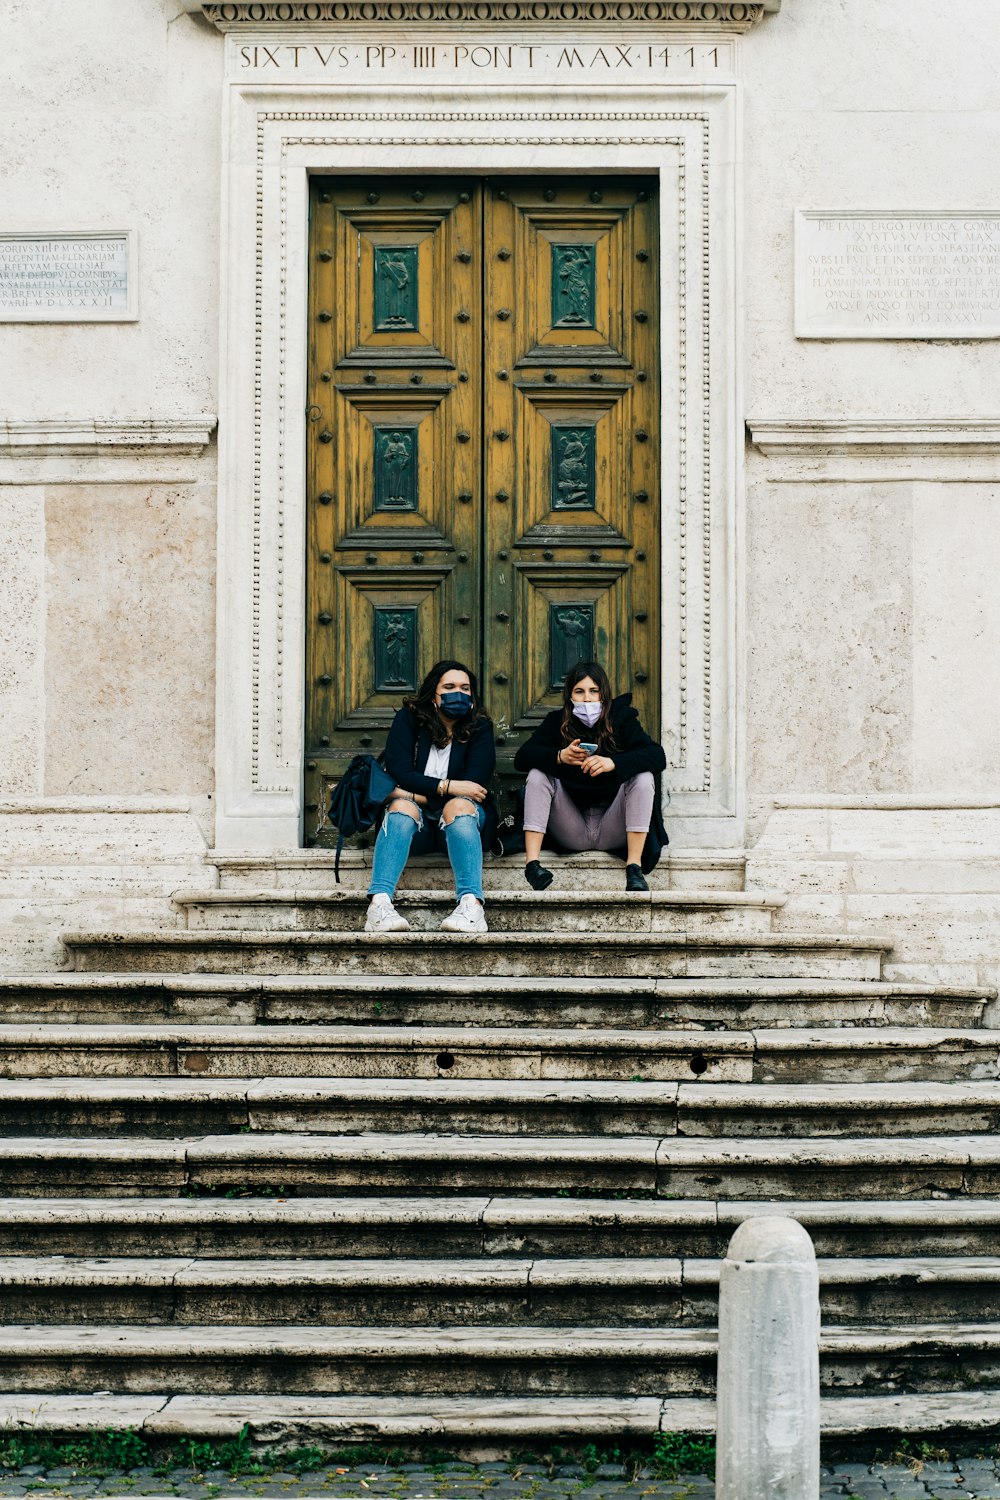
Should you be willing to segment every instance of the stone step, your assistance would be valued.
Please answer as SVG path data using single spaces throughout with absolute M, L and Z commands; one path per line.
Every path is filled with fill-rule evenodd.
M 374 1026 L 210 1026 L 177 1023 L 158 1025 L 0 1025 L 0 1076 L 11 1078 L 100 1077 L 315 1077 L 614 1080 L 788 1083 L 915 1080 L 944 1082 L 996 1078 L 1000 1071 L 1000 1031 L 983 1029 L 847 1028 L 762 1030 L 701 1034 L 688 1030 L 635 1030 Z
M 994 1134 L 958 1135 L 793 1138 L 433 1135 L 418 1133 L 323 1135 L 259 1132 L 200 1136 L 183 1139 L 27 1136 L 0 1138 L 0 1194 L 46 1197 L 87 1194 L 114 1197 L 154 1194 L 251 1195 L 290 1198 L 358 1193 L 367 1196 L 489 1194 L 566 1194 L 568 1210 L 575 1214 L 574 1198 L 797 1200 L 976 1198 L 995 1194 L 1000 1186 L 1000 1138 Z
M 257 1258 L 265 1245 L 270 1255 L 297 1258 L 464 1256 L 642 1257 L 716 1258 L 724 1255 L 733 1232 L 747 1217 L 775 1212 L 795 1217 L 808 1229 L 820 1257 L 994 1255 L 1000 1226 L 1000 1202 L 992 1198 L 753 1202 L 701 1199 L 452 1196 L 368 1197 L 116 1197 L 0 1198 L 0 1255 L 83 1255 Z
M 334 1333 L 323 1325 L 220 1326 L 214 1325 L 30 1325 L 0 1326 L 0 1390 L 142 1392 L 170 1385 L 206 1393 L 274 1393 L 468 1395 L 537 1393 L 619 1395 L 705 1394 L 712 1389 L 716 1335 L 708 1328 L 550 1328 L 530 1326 L 374 1327 L 341 1324 Z
M 538 1258 L 283 1258 L 85 1257 L 23 1256 L 0 1257 L 0 1323 L 70 1324 L 235 1325 L 409 1326 L 430 1324 L 567 1326 L 596 1325 L 700 1326 L 718 1321 L 719 1258 L 638 1257 Z M 822 1320 L 864 1326 L 954 1320 L 1000 1320 L 1000 1261 L 995 1257 L 911 1257 L 819 1258 Z
M 210 851 L 203 857 L 207 867 L 216 873 L 223 890 L 255 890 L 266 888 L 324 891 L 335 887 L 335 852 L 331 849 L 314 848 L 279 852 Z M 676 851 L 671 847 L 665 852 L 650 879 L 657 889 L 743 890 L 746 859 L 742 852 L 685 849 Z M 597 891 L 622 887 L 623 861 L 599 850 L 561 855 L 545 850 L 545 862 L 555 875 L 551 891 Z M 451 889 L 453 872 L 444 854 L 411 858 L 401 877 L 400 890 Z M 525 889 L 522 856 L 497 859 L 487 854 L 484 863 L 484 893 Z M 344 848 L 341 859 L 341 889 L 365 893 L 370 882 L 372 849 Z
M 204 931 L 63 933 L 63 940 L 76 971 L 201 972 L 260 974 L 306 973 L 435 976 L 456 971 L 470 977 L 520 977 L 559 976 L 566 982 L 568 968 L 578 980 L 592 977 L 878 979 L 890 939 L 866 934 L 776 933 L 739 935 L 652 933 L 495 932 L 473 936 L 434 932 L 407 932 L 374 936 L 356 932 Z
M 52 974 L 0 977 L 0 1011 L 9 1020 L 38 1023 L 75 1021 L 121 1025 L 167 1020 L 216 1024 L 339 1024 L 452 1025 L 458 1013 L 467 1023 L 514 1027 L 539 1025 L 645 1028 L 662 1024 L 693 1029 L 760 1027 L 830 1028 L 862 1024 L 866 1027 L 975 1027 L 996 990 L 851 980 L 590 978 L 583 984 L 573 977 L 494 978 L 488 987 L 464 975 L 436 976 L 433 988 L 416 976 L 190 974 L 61 972 Z
M 624 892 L 622 875 L 614 888 L 599 891 L 549 890 L 540 894 L 529 889 L 490 891 L 486 901 L 489 923 L 499 931 L 678 933 L 765 933 L 771 930 L 773 913 L 785 904 L 785 895 L 775 892 L 653 891 L 648 894 Z M 361 931 L 370 898 L 357 890 L 223 890 L 177 893 L 173 903 L 184 913 L 188 929 L 263 931 Z M 415 930 L 437 930 L 442 919 L 454 909 L 455 895 L 449 889 L 419 889 L 399 892 L 395 905 Z
M 0 1424 L 6 1432 L 31 1431 L 55 1437 L 94 1431 L 139 1431 L 150 1443 L 170 1443 L 182 1438 L 224 1440 L 238 1438 L 245 1428 L 251 1445 L 286 1447 L 312 1443 L 325 1448 L 360 1442 L 445 1442 L 458 1455 L 508 1457 L 511 1449 L 559 1440 L 580 1442 L 599 1437 L 650 1442 L 658 1432 L 715 1432 L 715 1401 L 710 1397 L 541 1396 L 535 1399 L 493 1395 L 485 1399 L 467 1397 L 321 1396 L 170 1394 L 167 1385 L 160 1391 L 142 1395 L 65 1395 L 37 1392 L 0 1397 Z M 827 1437 L 897 1438 L 900 1432 L 941 1435 L 968 1434 L 982 1438 L 1000 1433 L 1000 1389 L 979 1388 L 914 1394 L 824 1395 L 820 1402 L 820 1428 Z
M 625 1396 L 704 1395 L 713 1389 L 716 1354 L 715 1329 L 637 1326 L 566 1328 L 519 1326 L 385 1327 L 340 1325 L 333 1338 L 328 1327 L 308 1325 L 233 1326 L 193 1325 L 11 1325 L 0 1328 L 0 1388 L 8 1393 L 106 1389 L 128 1394 L 179 1386 L 209 1394 L 257 1394 L 530 1395 L 535 1394 Z M 913 1391 L 949 1391 L 959 1382 L 1000 1385 L 1000 1324 L 985 1321 L 895 1325 L 873 1328 L 826 1326 L 820 1332 L 820 1381 L 823 1389 L 860 1394 L 895 1390 L 902 1381 Z
M 9 1136 L 83 1134 L 181 1136 L 197 1130 L 371 1133 L 389 1131 L 505 1136 L 646 1135 L 671 1138 L 778 1136 L 806 1140 L 877 1132 L 885 1136 L 993 1132 L 1000 1126 L 1000 1080 L 882 1083 L 761 1084 L 543 1079 L 409 1078 L 289 1078 L 95 1077 L 0 1079 L 0 1130 Z

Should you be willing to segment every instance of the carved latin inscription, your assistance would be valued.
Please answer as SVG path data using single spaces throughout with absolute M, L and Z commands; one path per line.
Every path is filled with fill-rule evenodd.
M 796 217 L 796 335 L 801 338 L 966 338 L 1000 336 L 1000 212 L 847 212 L 839 214 L 800 210 Z
M 60 322 L 129 321 L 137 318 L 134 237 L 130 232 L 109 235 L 58 233 L 52 235 L 0 234 L 0 321 Z
M 733 39 L 721 37 L 709 43 L 682 42 L 666 33 L 622 36 L 615 44 L 594 42 L 583 32 L 566 32 L 560 41 L 511 42 L 494 32 L 435 37 L 432 41 L 416 42 L 401 35 L 380 38 L 366 16 L 367 39 L 325 43 L 243 42 L 228 54 L 231 76 L 289 83 L 370 80 L 406 82 L 416 78 L 453 83 L 487 80 L 494 82 L 613 82 L 617 85 L 712 79 L 732 73 L 735 63 Z M 525 10 L 537 10 L 539 0 L 528 0 Z M 512 0 L 501 0 L 506 9 Z

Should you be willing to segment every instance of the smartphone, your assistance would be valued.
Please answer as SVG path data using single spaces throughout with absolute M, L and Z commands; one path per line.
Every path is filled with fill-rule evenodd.
M 579 748 L 586 752 L 589 755 L 595 754 L 598 748 L 597 743 L 587 743 L 581 742 Z

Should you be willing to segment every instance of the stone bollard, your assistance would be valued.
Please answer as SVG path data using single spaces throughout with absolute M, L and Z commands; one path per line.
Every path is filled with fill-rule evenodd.
M 817 1500 L 819 1489 L 819 1315 L 818 1274 L 814 1250 L 808 1233 L 792 1218 L 771 1216 L 746 1219 L 733 1235 L 721 1270 L 718 1353 L 716 1500 Z

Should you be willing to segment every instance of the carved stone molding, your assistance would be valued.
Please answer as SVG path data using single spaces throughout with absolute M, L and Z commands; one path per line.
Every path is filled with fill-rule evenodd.
M 208 0 L 183 0 L 189 12 L 203 15 L 221 31 L 248 29 L 346 25 L 486 25 L 538 29 L 568 25 L 606 28 L 622 26 L 746 31 L 767 13 L 779 11 L 781 0 L 233 0 L 233 4 Z
M 178 417 L 126 420 L 83 418 L 26 420 L 0 419 L 0 457 L 95 456 L 165 450 L 176 456 L 197 456 L 206 448 L 216 425 L 215 415 L 203 414 L 193 417 Z
M 304 609 L 304 376 L 308 331 L 301 316 L 306 291 L 305 214 L 309 171 L 423 169 L 440 161 L 453 170 L 552 170 L 571 171 L 594 161 L 661 173 L 665 287 L 661 350 L 671 434 L 662 463 L 668 543 L 663 558 L 664 630 L 669 641 L 661 685 L 676 842 L 698 848 L 731 846 L 742 838 L 734 642 L 737 604 L 733 586 L 737 441 L 734 385 L 731 239 L 714 228 L 733 221 L 734 83 L 701 84 L 694 99 L 682 88 L 588 90 L 585 109 L 569 109 L 536 88 L 515 99 L 470 97 L 450 89 L 357 93 L 285 85 L 265 92 L 236 73 L 230 78 L 230 126 L 235 144 L 226 248 L 226 369 L 220 458 L 221 609 L 217 843 L 219 849 L 290 849 L 300 839 Z
M 141 482 L 192 483 L 201 472 L 217 422 L 212 413 L 185 417 L 153 417 L 137 419 L 108 419 L 91 417 L 26 419 L 0 418 L 0 486 L 46 485 L 91 483 L 124 484 Z
M 752 443 L 766 456 L 897 456 L 994 455 L 1000 452 L 1000 418 L 969 417 L 941 419 L 900 419 L 818 418 L 794 420 L 748 419 L 747 424 Z

